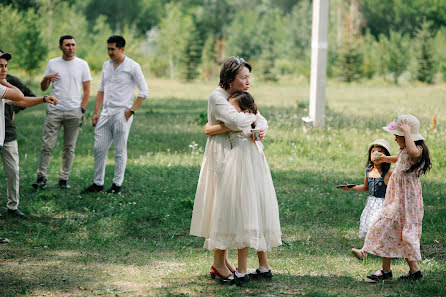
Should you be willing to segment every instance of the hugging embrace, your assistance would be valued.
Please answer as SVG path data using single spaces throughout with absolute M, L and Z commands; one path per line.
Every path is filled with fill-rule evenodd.
M 267 252 L 281 244 L 281 234 L 277 199 L 270 172 L 260 141 L 254 141 L 252 137 L 252 128 L 260 130 L 260 139 L 263 139 L 268 127 L 267 122 L 257 109 L 253 97 L 248 93 L 251 65 L 241 58 L 231 57 L 226 59 L 221 69 L 219 87 L 212 92 L 208 100 L 208 123 L 205 127 L 205 132 L 208 136 L 198 182 L 190 231 L 193 236 L 205 237 L 204 247 L 214 251 L 214 259 L 210 273 L 212 277 L 218 276 L 221 282 L 240 285 L 252 279 L 270 279 L 272 275 L 267 258 Z M 259 266 L 254 273 L 248 273 L 248 248 L 255 248 L 259 261 Z M 238 249 L 238 264 L 236 270 L 227 258 L 229 248 Z

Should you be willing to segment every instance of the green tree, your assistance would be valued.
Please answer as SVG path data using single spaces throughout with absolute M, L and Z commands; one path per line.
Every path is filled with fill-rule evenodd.
M 351 82 L 357 80 L 361 77 L 362 73 L 361 68 L 363 64 L 363 55 L 361 51 L 361 46 L 359 40 L 355 39 L 356 40 L 348 40 L 344 42 L 338 49 L 338 58 L 337 62 L 338 70 L 344 81 Z
M 208 79 L 212 77 L 214 74 L 216 66 L 217 54 L 215 49 L 216 43 L 216 39 L 213 33 L 209 33 L 207 38 L 204 44 L 201 55 L 201 68 L 202 76 Z
M 416 57 L 417 63 L 417 80 L 424 82 L 431 84 L 433 81 L 436 70 L 435 68 L 434 55 L 433 40 L 430 31 L 430 27 L 427 22 L 423 22 L 423 23 L 417 32 L 416 37 L 418 53 Z
M 34 11 L 33 9 L 28 9 L 24 15 L 23 20 L 22 20 L 27 30 L 22 31 L 17 37 L 18 40 L 20 40 L 22 46 L 18 52 L 17 50 L 15 63 L 16 63 L 27 73 L 29 78 L 30 83 L 32 79 L 32 75 L 34 71 L 40 68 L 40 65 L 45 58 L 47 54 L 47 48 L 41 36 L 41 32 L 37 22 L 39 17 Z
M 383 34 L 379 35 L 378 51 L 380 58 L 380 71 L 384 78 L 387 73 L 391 73 L 393 76 L 393 80 L 395 84 L 398 84 L 398 79 L 401 74 L 406 70 L 408 66 L 408 62 L 410 58 L 409 41 L 408 36 L 401 33 L 390 30 L 390 38 L 388 38 Z
M 194 38 L 195 25 L 191 16 L 182 13 L 182 8 L 180 4 L 168 4 L 166 7 L 167 15 L 161 21 L 158 39 L 158 54 L 168 59 L 169 67 L 170 79 L 175 79 L 176 73 L 182 70 L 177 68 L 181 67 L 181 63 L 184 62 L 184 55 L 187 55 L 188 47 Z
M 10 53 L 13 55 L 14 62 L 12 63 L 10 68 L 16 68 L 15 56 L 21 49 L 23 47 L 22 42 L 17 36 L 22 35 L 26 28 L 25 24 L 23 22 L 23 17 L 21 13 L 16 9 L 9 5 L 0 5 L 0 9 L 2 13 L 1 19 L 0 32 L 1 39 L 0 42 L 0 47 L 1 49 Z M 14 34 L 11 33 L 13 27 Z
M 239 56 L 249 60 L 257 60 L 261 54 L 262 44 L 262 37 L 259 33 L 258 26 L 260 22 L 259 15 L 253 10 L 243 10 L 236 14 L 233 21 L 225 30 L 227 37 L 226 56 Z

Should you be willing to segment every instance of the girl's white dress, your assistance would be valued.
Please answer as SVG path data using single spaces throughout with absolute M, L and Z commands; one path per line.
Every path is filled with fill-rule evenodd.
M 221 178 L 225 160 L 227 153 L 231 150 L 231 145 L 227 133 L 217 135 L 209 136 L 207 140 L 196 191 L 190 229 L 190 234 L 201 237 L 208 238 L 211 224 L 214 214 L 220 212 L 215 203 L 215 197 L 218 192 L 226 192 L 225 188 L 219 188 L 217 183 Z M 223 123 L 232 130 L 241 130 L 256 121 L 258 128 L 266 131 L 268 127 L 267 122 L 260 114 L 256 115 L 245 113 L 239 113 L 227 100 L 229 96 L 223 89 L 217 88 L 210 95 L 208 101 L 207 115 L 209 124 L 213 125 Z M 244 129 L 246 133 L 250 129 Z
M 250 247 L 260 251 L 270 251 L 272 247 L 281 246 L 281 232 L 277 199 L 269 167 L 264 155 L 261 143 L 255 143 L 241 134 L 233 133 L 229 135 L 232 148 L 228 153 L 224 165 L 222 178 L 218 182 L 218 189 L 225 189 L 216 193 L 215 207 L 219 211 L 214 213 L 210 226 L 210 233 L 205 243 L 205 247 L 211 250 L 216 249 L 242 248 Z

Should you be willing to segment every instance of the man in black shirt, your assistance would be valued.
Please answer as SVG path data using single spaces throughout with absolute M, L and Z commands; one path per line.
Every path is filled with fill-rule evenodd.
M 4 108 L 5 128 L 5 140 L 0 154 L 3 161 L 3 166 L 7 182 L 7 195 L 8 201 L 7 206 L 9 215 L 25 218 L 26 216 L 23 212 L 18 209 L 19 201 L 19 159 L 16 128 L 14 122 L 14 115 L 26 107 L 34 106 L 44 102 L 49 103 L 57 104 L 57 99 L 52 96 L 37 97 L 31 90 L 16 77 L 7 74 L 7 61 L 10 59 L 2 58 L 3 52 L 0 48 L 0 79 L 2 80 L 6 79 L 7 82 L 21 90 L 24 95 L 26 100 L 18 102 L 11 102 L 11 104 L 5 104 Z

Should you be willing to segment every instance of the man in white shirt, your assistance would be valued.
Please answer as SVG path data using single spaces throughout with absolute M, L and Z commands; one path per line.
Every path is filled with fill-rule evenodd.
M 76 48 L 76 43 L 75 38 L 69 35 L 65 35 L 60 38 L 59 43 L 59 47 L 62 52 L 62 57 L 58 57 L 50 60 L 47 65 L 41 85 L 42 92 L 47 90 L 50 84 L 52 84 L 51 95 L 59 98 L 59 103 L 57 106 L 49 105 L 47 109 L 47 114 L 42 137 L 42 145 L 40 154 L 39 165 L 37 172 L 37 180 L 32 186 L 36 189 L 41 188 L 45 188 L 47 180 L 47 172 L 49 165 L 52 150 L 57 141 L 61 126 L 64 126 L 64 141 L 62 163 L 60 168 L 59 187 L 66 189 L 71 188 L 67 182 L 71 171 L 75 147 L 79 131 L 90 94 L 90 85 L 91 77 L 89 67 L 87 62 L 75 56 Z M 83 91 L 81 94 L 81 86 Z
M 108 54 L 111 59 L 105 62 L 102 68 L 100 85 L 97 93 L 97 97 L 95 113 L 92 119 L 92 123 L 95 128 L 94 157 L 94 167 L 95 167 L 93 184 L 84 190 L 83 193 L 100 192 L 103 190 L 106 158 L 111 143 L 114 143 L 115 161 L 115 169 L 113 183 L 108 192 L 118 194 L 121 192 L 121 186 L 123 181 L 127 158 L 127 141 L 134 114 L 145 98 L 148 97 L 148 88 L 143 74 L 140 65 L 128 57 L 124 55 L 125 43 L 125 39 L 121 36 L 110 36 L 107 42 Z M 135 102 L 134 98 L 135 86 L 139 91 Z M 102 105 L 102 112 L 99 114 Z

